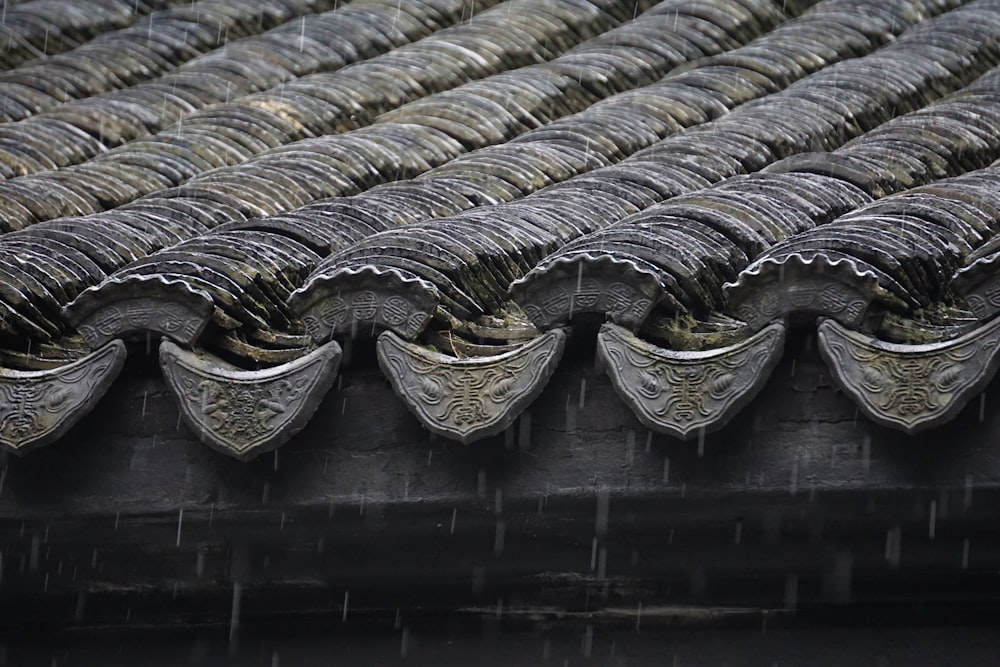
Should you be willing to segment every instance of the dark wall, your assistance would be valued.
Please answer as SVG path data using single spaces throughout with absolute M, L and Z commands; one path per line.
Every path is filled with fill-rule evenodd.
M 5 464 L 0 503 L 0 631 L 43 637 L 95 627 L 229 627 L 237 588 L 244 628 L 340 617 L 348 596 L 351 617 L 455 613 L 547 614 L 550 609 L 592 614 L 600 609 L 621 622 L 620 609 L 691 603 L 806 613 L 849 605 L 851 618 L 952 619 L 998 617 L 996 563 L 1000 563 L 998 393 L 989 390 L 951 425 L 914 438 L 873 426 L 834 388 L 808 336 L 793 334 L 786 355 L 762 395 L 723 431 L 688 444 L 649 434 L 621 403 L 595 362 L 590 342 L 575 340 L 544 394 L 506 434 L 467 447 L 428 437 L 374 367 L 371 349 L 354 349 L 352 362 L 306 429 L 276 454 L 242 464 L 198 444 L 179 417 L 151 358 L 139 352 L 96 410 L 59 443 Z
M 784 358 L 761 396 L 722 431 L 688 443 L 649 433 L 620 401 L 596 364 L 588 341 L 576 341 L 543 394 L 507 433 L 467 447 L 430 436 L 411 416 L 372 363 L 370 351 L 359 350 L 304 431 L 277 452 L 247 464 L 231 460 L 199 444 L 186 427 L 151 361 L 135 351 L 125 372 L 98 407 L 60 442 L 20 459 L 7 459 L 0 499 L 0 516 L 175 511 L 182 508 L 296 506 L 344 502 L 445 501 L 500 493 L 509 498 L 532 498 L 604 488 L 627 493 L 807 492 L 827 489 L 976 487 L 1000 482 L 1000 397 L 990 388 L 950 425 L 913 437 L 870 424 L 833 385 L 808 335 L 792 336 Z

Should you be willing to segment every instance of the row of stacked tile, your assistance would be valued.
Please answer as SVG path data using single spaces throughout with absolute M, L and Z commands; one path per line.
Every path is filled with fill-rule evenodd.
M 820 349 L 842 389 L 875 421 L 911 432 L 944 423 L 987 385 L 1000 362 L 997 180 L 1000 2 L 722 1 L 513 0 L 502 2 L 361 0 L 333 9 L 320 2 L 264 3 L 204 3 L 243 35 L 214 50 L 198 35 L 172 40 L 176 52 L 136 77 L 78 87 L 0 127 L 2 158 L 0 324 L 0 444 L 19 454 L 59 439 L 97 402 L 121 369 L 130 343 L 159 339 L 161 367 L 186 419 L 205 444 L 244 460 L 279 446 L 305 425 L 334 381 L 345 340 L 376 337 L 379 363 L 399 396 L 428 430 L 463 443 L 506 430 L 542 390 L 559 362 L 568 334 L 597 330 L 597 351 L 618 393 L 646 427 L 682 439 L 720 428 L 761 390 L 780 357 L 789 323 L 817 324 Z M 87 42 L 76 51 L 135 53 L 130 27 L 99 50 Z

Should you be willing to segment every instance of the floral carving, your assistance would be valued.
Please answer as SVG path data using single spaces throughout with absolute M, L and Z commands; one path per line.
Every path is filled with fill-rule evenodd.
M 103 347 L 76 361 L 54 369 L 39 371 L 19 371 L 0 368 L 0 446 L 17 453 L 22 454 L 58 439 L 94 407 L 120 372 L 126 356 L 125 344 L 120 341 L 113 341 Z
M 160 347 L 160 359 L 166 380 L 178 399 L 182 413 L 204 444 L 242 460 L 249 460 L 264 452 L 275 449 L 304 427 L 335 379 L 341 353 L 337 342 L 331 342 L 301 358 L 276 367 L 258 371 L 237 370 L 206 354 L 190 352 L 164 340 Z
M 1000 320 L 996 320 L 954 340 L 924 345 L 906 345 L 887 343 L 848 329 L 830 320 L 825 320 L 819 326 L 819 345 L 821 354 L 841 387 L 873 421 L 911 433 L 945 423 L 954 417 L 974 395 L 982 391 L 995 374 L 1000 360 L 997 350 L 1000 345 Z
M 612 324 L 603 325 L 598 337 L 598 352 L 620 397 L 625 401 L 644 425 L 653 430 L 683 439 L 721 428 L 761 390 L 783 353 L 784 325 L 775 323 L 737 344 L 714 350 L 693 352 L 663 349 L 642 340 L 623 328 Z
M 379 336 L 377 346 L 380 366 L 398 394 L 417 417 L 429 430 L 445 437 L 467 443 L 499 433 L 509 426 L 543 389 L 561 357 L 565 342 L 565 332 L 556 328 L 515 349 L 500 355 L 459 359 L 433 352 L 421 346 L 407 342 L 388 331 Z

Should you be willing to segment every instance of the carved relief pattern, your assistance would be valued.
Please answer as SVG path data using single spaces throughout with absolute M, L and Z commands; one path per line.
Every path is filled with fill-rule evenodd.
M 431 318 L 434 304 L 423 303 L 398 292 L 368 289 L 317 300 L 302 316 L 303 325 L 316 342 L 328 340 L 334 335 L 345 334 L 355 337 L 360 332 L 368 332 L 375 328 L 391 330 L 408 339 L 414 338 L 422 332 Z
M 983 389 L 994 375 L 1000 358 L 996 353 L 1000 342 L 1000 319 L 952 341 L 925 345 L 903 345 L 886 343 L 847 329 L 832 321 L 824 321 L 819 328 L 820 351 L 840 385 L 874 421 L 911 433 L 947 422 L 957 414 L 970 398 Z
M 736 282 L 724 285 L 731 312 L 754 328 L 762 327 L 793 312 L 817 313 L 834 319 L 848 326 L 859 326 L 878 285 L 873 273 L 860 271 L 852 262 L 843 259 L 831 260 L 821 254 L 806 258 L 798 254 L 794 254 L 780 261 L 765 260 L 744 270 Z
M 204 443 L 237 458 L 247 460 L 279 446 L 304 426 L 333 382 L 341 352 L 337 343 L 332 342 L 299 359 L 277 367 L 259 371 L 247 371 L 228 368 L 204 354 L 194 354 L 164 340 L 160 349 L 161 365 L 168 383 L 179 400 L 183 415 Z
M 1000 253 L 994 253 L 978 259 L 971 264 L 957 271 L 951 283 L 954 290 L 965 297 L 970 309 L 976 317 L 983 321 L 987 320 L 1000 312 L 1000 277 L 998 273 L 1000 269 Z
M 849 323 L 858 324 L 869 302 L 860 297 L 856 290 L 841 285 L 814 281 L 812 282 L 798 282 L 780 289 L 773 288 L 753 294 L 735 309 L 736 316 L 756 328 L 763 326 L 792 312 L 815 312 Z
M 967 301 L 974 315 L 981 320 L 985 320 L 1000 312 L 1000 279 L 992 279 L 984 282 L 978 285 L 969 292 L 966 296 Z
M 55 441 L 94 407 L 121 370 L 126 356 L 125 344 L 120 341 L 113 342 L 79 360 L 58 368 L 42 371 L 18 371 L 0 368 L 0 445 L 19 454 Z
M 379 363 L 397 393 L 426 427 L 433 432 L 448 438 L 467 443 L 493 435 L 507 428 L 543 389 L 561 357 L 565 342 L 565 334 L 560 328 L 548 332 L 514 350 L 495 356 L 458 359 L 432 352 L 421 346 L 406 342 L 389 332 L 382 334 L 378 341 Z
M 552 328 L 568 322 L 577 314 L 585 312 L 607 314 L 612 321 L 633 330 L 638 329 L 662 295 L 662 288 L 654 275 L 637 267 L 634 263 L 604 255 L 583 254 L 556 260 L 540 269 L 536 269 L 511 285 L 511 294 L 534 325 L 540 329 Z
M 653 306 L 653 302 L 639 291 L 626 283 L 616 282 L 602 286 L 596 280 L 582 281 L 579 289 L 574 289 L 575 285 L 568 285 L 564 282 L 552 286 L 535 294 L 531 300 L 522 304 L 527 317 L 539 328 L 546 328 L 568 322 L 575 314 L 583 312 L 597 312 L 606 313 L 616 322 L 635 327 L 639 326 L 646 317 Z
M 145 330 L 158 332 L 182 344 L 192 344 L 201 333 L 209 320 L 210 310 L 208 315 L 199 313 L 179 303 L 150 298 L 138 298 L 111 304 L 98 309 L 76 326 L 78 331 L 91 347 L 95 348 L 126 333 Z
M 608 324 L 603 327 L 598 338 L 598 352 L 618 393 L 646 426 L 656 431 L 684 439 L 697 434 L 720 428 L 760 391 L 783 352 L 784 326 L 776 322 L 741 343 L 715 350 L 694 352 L 667 350 L 643 341 L 621 327 Z

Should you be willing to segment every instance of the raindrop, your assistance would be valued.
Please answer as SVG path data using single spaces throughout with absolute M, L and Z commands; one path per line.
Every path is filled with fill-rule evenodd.
M 456 525 L 457 515 L 457 508 L 453 508 L 452 516 L 451 520 L 450 529 L 450 534 L 454 534 Z
M 652 436 L 652 432 L 648 430 L 645 445 L 645 453 L 648 454 L 651 452 Z
M 581 378 L 580 390 L 579 395 L 578 405 L 578 409 L 583 410 L 585 406 L 586 388 L 586 378 Z
M 32 535 L 30 548 L 29 567 L 31 572 L 37 572 L 39 566 L 41 539 L 39 535 L 36 533 Z
M 863 438 L 862 445 L 862 466 L 866 478 L 870 471 L 871 457 L 871 437 L 867 435 Z
M 271 667 L 280 667 L 280 661 L 279 654 L 273 651 L 271 661 Z
M 344 596 L 343 603 L 342 622 L 346 622 L 348 614 L 349 600 L 349 591 L 345 591 Z
M 970 539 L 965 539 L 963 542 L 962 555 L 961 566 L 963 570 L 967 570 L 969 565 L 970 543 Z
M 286 514 L 287 513 L 283 512 L 281 514 L 279 526 L 279 531 L 283 531 L 285 525 L 286 519 Z
M 114 530 L 117 531 L 119 526 L 120 512 L 116 512 L 116 514 L 114 526 Z
M 590 659 L 592 654 L 593 642 L 593 625 L 587 625 L 581 644 L 581 651 L 585 659 Z
M 143 397 L 141 412 L 141 419 L 144 419 L 146 415 L 146 410 L 148 395 L 148 390 L 144 390 Z
M 82 622 L 86 599 L 86 593 L 79 590 L 74 615 L 74 621 L 78 623 Z
M 901 554 L 901 527 L 897 525 L 891 528 L 887 533 L 886 537 L 885 556 L 886 561 L 894 568 L 899 566 Z
M 504 546 L 505 530 L 505 521 L 502 519 L 498 519 L 496 525 L 494 547 L 494 556 L 498 557 L 502 554 Z
M 229 647 L 230 655 L 235 655 L 238 650 L 238 639 L 240 620 L 242 589 L 241 583 L 237 581 L 233 585 L 233 591 L 231 609 L 231 616 L 229 632 Z
M 408 627 L 403 627 L 401 635 L 400 656 L 404 658 L 408 655 L 409 631 Z
M 595 534 L 602 537 L 606 535 L 608 530 L 610 495 L 607 490 L 603 489 L 598 491 L 597 496 L 597 504 L 595 522 Z
M 742 533 L 742 521 L 737 521 L 734 528 L 734 545 L 741 545 Z
M 478 565 L 472 568 L 472 589 L 474 594 L 478 595 L 482 593 L 485 587 L 485 580 L 486 572 L 485 567 Z
M 184 510 L 183 508 L 179 510 L 177 526 L 176 543 L 175 547 L 179 547 L 181 542 L 181 536 Z
M 984 422 L 985 416 L 985 412 L 986 392 L 980 393 L 979 410 L 979 421 L 980 423 Z
M 797 608 L 799 582 L 797 573 L 788 573 L 785 578 L 784 593 L 784 611 L 790 613 L 794 613 Z
M 204 551 L 200 550 L 199 551 L 196 558 L 195 572 L 198 579 L 202 578 L 204 573 L 205 561 L 205 555 Z
M 524 451 L 530 449 L 531 445 L 531 425 L 532 417 L 530 411 L 525 411 L 520 417 L 518 421 L 519 428 L 518 433 L 518 446 L 519 450 Z
M 276 471 L 278 470 L 279 461 L 278 456 L 278 450 L 276 450 L 272 453 L 274 454 L 273 461 L 273 470 Z
M 597 566 L 598 539 L 595 535 L 592 541 L 592 547 L 590 563 L 590 567 L 591 571 L 595 571 Z
M 936 533 L 937 511 L 937 501 L 933 499 L 930 503 L 929 514 L 928 536 L 930 540 L 935 539 Z

